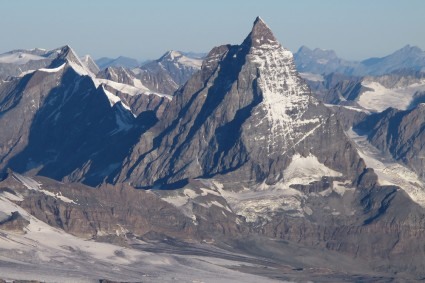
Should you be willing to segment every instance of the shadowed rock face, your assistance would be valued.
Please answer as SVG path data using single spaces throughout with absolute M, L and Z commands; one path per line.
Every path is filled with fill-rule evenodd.
M 127 93 L 125 91 L 116 89 L 108 85 L 104 85 L 105 89 L 119 97 L 125 104 L 129 106 L 133 114 L 137 116 L 143 112 L 148 111 L 153 111 L 159 119 L 162 116 L 163 112 L 170 100 L 170 98 L 163 95 L 154 94 L 150 89 L 139 89 L 140 93 L 136 95 Z M 97 78 L 110 80 L 111 81 L 130 86 L 134 86 L 137 90 L 138 83 L 143 85 L 131 70 L 120 67 L 108 67 L 97 74 Z
M 153 111 L 141 111 L 137 118 L 118 101 L 112 107 L 105 92 L 102 87 L 97 88 L 90 76 L 79 73 L 85 70 L 71 48 L 66 46 L 52 63 L 50 69 L 41 69 L 0 86 L 0 125 L 4 130 L 0 138 L 0 169 L 11 168 L 19 172 L 32 172 L 59 180 L 82 181 L 91 185 L 98 185 L 113 174 L 118 168 L 123 159 L 128 153 L 130 147 L 137 141 L 140 134 L 155 123 L 157 119 Z
M 192 76 L 195 73 L 200 69 L 201 58 L 191 58 L 180 52 L 176 51 L 169 51 L 162 56 L 163 57 L 143 65 L 138 69 L 136 77 L 149 88 L 157 92 L 166 94 L 173 95 L 176 90 L 187 82 Z
M 110 66 L 96 74 L 98 78 L 107 79 L 116 82 L 134 86 L 134 76 L 131 72 L 131 71 L 122 67 L 114 67 Z
M 425 181 L 425 122 L 424 118 L 425 112 L 425 104 L 422 103 L 411 110 L 401 111 L 394 109 L 388 109 L 384 112 L 372 115 L 367 118 L 361 123 L 357 125 L 357 129 L 368 133 L 368 139 L 375 147 L 388 154 L 398 161 L 403 163 L 411 168 Z
M 339 123 L 329 110 L 311 96 L 308 88 L 296 72 L 291 53 L 279 44 L 268 27 L 261 19 L 257 19 L 251 32 L 240 46 L 222 46 L 214 48 L 204 61 L 201 71 L 193 76 L 170 104 L 160 124 L 143 136 L 126 162 L 119 180 L 130 181 L 135 187 L 142 187 L 176 182 L 186 178 L 209 177 L 216 175 L 228 175 L 241 181 L 273 183 L 283 179 L 282 173 L 295 153 L 299 153 L 303 156 L 314 155 L 327 166 L 337 169 L 352 178 L 362 171 L 363 166 L 353 147 L 345 136 Z

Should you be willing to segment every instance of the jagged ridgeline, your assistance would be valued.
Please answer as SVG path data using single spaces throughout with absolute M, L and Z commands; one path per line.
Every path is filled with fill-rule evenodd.
M 133 62 L 132 69 L 111 64 L 100 70 L 88 55 L 80 59 L 69 46 L 51 50 L 16 51 L 1 56 L 0 105 L 0 171 L 5 173 L 0 185 L 0 247 L 8 252 L 6 258 L 22 270 L 20 262 L 44 265 L 38 272 L 63 270 L 63 257 L 75 269 L 133 281 L 148 274 L 154 279 L 193 281 L 188 269 L 194 268 L 208 278 L 216 279 L 218 267 L 234 282 L 234 270 L 286 280 L 351 281 L 391 281 L 398 278 L 415 280 L 424 276 L 425 204 L 423 159 L 424 145 L 422 89 L 423 75 L 416 71 L 407 77 L 396 74 L 350 79 L 348 75 L 329 75 L 329 92 L 320 94 L 325 104 L 310 89 L 297 71 L 292 53 L 281 45 L 262 19 L 257 17 L 250 33 L 240 45 L 215 46 L 204 58 L 192 58 L 183 52 L 169 51 L 159 59 L 140 66 Z M 312 54 L 312 61 L 301 60 L 308 72 L 321 66 L 311 63 L 326 57 L 348 68 L 353 68 L 349 62 L 339 62 L 335 54 L 302 48 L 298 55 Z M 385 99 L 383 90 L 390 89 L 400 97 L 407 92 L 410 96 L 396 102 L 405 108 L 381 110 L 398 99 Z M 189 259 L 188 254 L 230 260 L 225 262 Z M 373 65 L 379 74 L 387 67 L 388 58 Z M 115 244 L 106 246 L 76 237 L 88 238 Z M 158 260 L 146 260 L 158 251 L 165 255 Z M 93 253 L 93 247 L 105 247 L 105 253 Z M 48 244 L 39 240 L 49 234 Z M 262 281 L 247 275 L 250 282 Z M 0 264 L 0 270 L 11 267 Z
M 184 179 L 200 177 L 205 178 L 217 175 L 226 175 L 241 182 L 266 183 L 271 184 L 284 180 L 284 171 L 290 163 L 293 156 L 298 154 L 305 158 L 309 156 L 351 178 L 363 170 L 361 162 L 350 142 L 346 137 L 335 116 L 312 96 L 307 86 L 299 76 L 294 66 L 292 53 L 280 45 L 267 25 L 259 17 L 255 22 L 251 32 L 241 45 L 225 45 L 214 48 L 204 60 L 201 71 L 195 74 L 182 89 L 177 92 L 162 120 L 140 140 L 125 163 L 118 181 L 129 181 L 136 187 L 146 187 L 177 182 Z

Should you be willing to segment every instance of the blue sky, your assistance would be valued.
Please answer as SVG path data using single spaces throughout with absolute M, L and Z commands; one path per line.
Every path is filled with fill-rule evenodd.
M 407 44 L 416 45 L 425 50 L 425 1 L 421 0 L 276 0 L 216 0 L 212 1 L 178 0 L 133 1 L 127 0 L 114 1 L 100 0 L 48 1 L 0 0 L 0 24 L 1 28 L 0 53 L 19 48 L 28 48 L 41 47 L 50 49 L 67 44 L 71 45 L 79 55 L 91 54 L 95 59 L 103 56 L 114 57 L 123 55 L 141 59 L 157 58 L 169 49 L 188 51 L 208 52 L 212 47 L 226 43 L 239 44 L 249 32 L 256 16 L 260 15 L 271 28 L 281 43 L 294 52 L 302 45 L 335 50 L 340 57 L 348 59 L 361 59 L 377 56 L 384 56 Z

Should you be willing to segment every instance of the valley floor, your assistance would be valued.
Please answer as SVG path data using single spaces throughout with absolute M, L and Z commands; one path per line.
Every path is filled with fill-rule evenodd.
M 40 222 L 31 222 L 28 233 L 19 235 L 9 232 L 0 232 L 0 277 L 6 281 L 17 280 L 36 280 L 44 282 L 97 282 L 102 279 L 123 282 L 280 282 L 391 282 L 392 278 L 382 276 L 371 271 L 367 265 L 339 254 L 315 248 L 304 248 L 290 242 L 266 239 L 260 237 L 236 240 L 230 243 L 204 244 L 187 243 L 166 238 L 160 241 L 129 239 L 127 247 L 81 239 L 50 227 Z M 44 238 L 49 241 L 40 241 Z

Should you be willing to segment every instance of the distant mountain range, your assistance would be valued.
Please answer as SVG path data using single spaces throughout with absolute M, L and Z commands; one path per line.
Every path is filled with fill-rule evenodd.
M 269 280 L 335 282 L 385 282 L 422 280 L 425 276 L 425 122 L 425 75 L 422 71 L 423 50 L 408 46 L 386 57 L 354 62 L 342 60 L 332 51 L 300 49 L 295 56 L 278 41 L 269 26 L 259 16 L 241 44 L 215 46 L 207 55 L 168 51 L 159 59 L 143 64 L 124 57 L 96 62 L 89 56 L 79 57 L 69 45 L 49 50 L 15 50 L 0 56 L 0 278 L 47 281 L 154 282 L 263 282 Z
M 333 50 L 325 50 L 317 48 L 312 50 L 304 46 L 299 49 L 294 55 L 296 65 L 299 72 L 304 73 L 310 73 L 324 75 L 332 73 L 339 73 L 352 76 L 381 75 L 390 73 L 396 71 L 405 69 L 417 71 L 425 71 L 425 52 L 419 48 L 414 46 L 406 45 L 406 46 L 385 57 L 377 58 L 370 58 L 359 62 L 355 61 L 350 61 L 339 58 Z
M 123 56 L 120 56 L 116 58 L 103 57 L 95 60 L 95 62 L 98 66 L 100 69 L 104 69 L 108 67 L 116 67 L 135 68 L 139 66 L 140 66 L 141 62 L 140 61 L 136 59 Z

